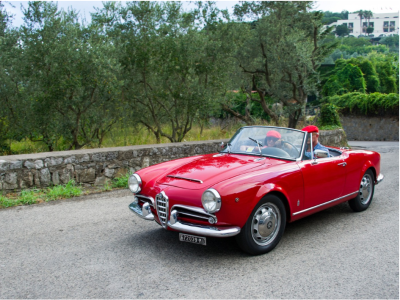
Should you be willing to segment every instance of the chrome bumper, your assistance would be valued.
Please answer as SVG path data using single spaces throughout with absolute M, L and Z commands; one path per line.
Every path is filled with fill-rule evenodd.
M 187 223 L 183 223 L 177 220 L 177 211 L 173 210 L 170 216 L 170 221 L 168 221 L 168 227 L 181 232 L 189 233 L 202 236 L 215 237 L 229 237 L 234 236 L 240 233 L 240 227 L 223 227 L 207 226 Z
M 152 221 L 154 220 L 154 216 L 151 211 L 149 203 L 144 203 L 142 207 L 139 206 L 137 201 L 133 201 L 129 206 L 129 209 L 143 219 Z
M 381 182 L 383 181 L 384 177 L 385 176 L 381 173 L 380 173 L 377 178 L 375 185 L 377 185 Z
M 177 220 L 177 216 L 178 214 L 176 210 L 172 210 L 170 217 L 170 221 L 167 222 L 167 226 L 177 231 L 203 236 L 214 237 L 229 237 L 234 236 L 240 233 L 240 227 L 223 227 L 207 226 L 187 223 L 183 223 Z M 129 205 L 129 209 L 137 215 L 143 219 L 153 221 L 155 218 L 151 211 L 149 203 L 144 203 L 141 208 L 136 200 Z

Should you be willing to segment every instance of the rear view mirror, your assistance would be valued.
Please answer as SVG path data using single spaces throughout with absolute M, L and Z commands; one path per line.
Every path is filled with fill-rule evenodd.
M 321 150 L 315 150 L 314 153 L 315 157 L 320 158 L 327 158 L 329 156 L 327 151 Z

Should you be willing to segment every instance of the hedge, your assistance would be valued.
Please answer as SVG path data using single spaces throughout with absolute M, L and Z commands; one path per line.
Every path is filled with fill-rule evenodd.
M 340 112 L 344 114 L 352 114 L 372 116 L 382 116 L 386 115 L 395 116 L 399 116 L 399 94 L 392 93 L 390 94 L 375 93 L 367 94 L 356 92 L 355 92 L 342 95 L 338 95 L 325 98 L 324 101 L 335 105 L 339 108 Z

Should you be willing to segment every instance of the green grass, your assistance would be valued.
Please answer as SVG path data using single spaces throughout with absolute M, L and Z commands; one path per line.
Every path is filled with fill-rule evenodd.
M 128 188 L 128 180 L 130 176 L 133 173 L 129 172 L 123 176 L 118 177 L 113 179 L 112 184 L 112 188 Z
M 4 208 L 16 206 L 21 205 L 29 205 L 46 201 L 52 201 L 60 199 L 69 198 L 79 196 L 82 194 L 82 187 L 76 185 L 74 181 L 70 180 L 67 184 L 63 185 L 59 185 L 45 189 L 22 190 L 18 196 L 14 197 L 8 197 L 0 195 L 0 208 Z
M 80 196 L 82 193 L 82 187 L 76 185 L 74 180 L 70 180 L 66 185 L 61 185 L 55 186 L 51 188 L 48 188 L 46 192 L 46 201 L 50 201 L 59 199 L 75 197 Z
M 157 142 L 153 133 L 142 127 L 133 128 L 129 127 L 116 126 L 106 135 L 101 146 L 103 148 L 136 145 L 141 145 L 156 144 Z M 232 137 L 233 135 L 243 124 L 238 123 L 224 128 L 217 126 L 204 127 L 202 134 L 201 132 L 200 126 L 193 126 L 192 130 L 187 133 L 183 141 L 185 142 L 194 141 L 225 139 Z M 28 139 L 24 139 L 20 141 L 7 141 L 9 142 L 12 154 L 23 154 L 45 152 L 49 151 L 45 144 L 42 142 L 33 142 Z M 56 151 L 62 151 L 67 150 L 64 139 L 60 138 L 54 149 Z M 97 148 L 96 144 L 84 146 L 82 149 Z M 171 143 L 168 139 L 164 137 L 161 138 L 161 143 Z M 164 129 L 168 132 L 168 128 Z
M 319 129 L 322 130 L 329 130 L 342 129 L 342 127 L 337 125 L 322 125 L 324 126 L 320 126 Z

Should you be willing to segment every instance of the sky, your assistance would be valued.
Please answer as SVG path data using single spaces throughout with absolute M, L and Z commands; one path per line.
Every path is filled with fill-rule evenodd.
M 315 8 L 323 11 L 340 12 L 346 10 L 352 12 L 362 9 L 363 10 L 370 10 L 374 13 L 398 12 L 400 6 L 399 1 L 386 0 L 380 1 L 371 1 L 349 0 L 345 1 L 341 0 L 337 1 L 331 0 L 333 1 L 316 1 Z M 80 12 L 81 16 L 86 18 L 87 21 L 90 22 L 90 13 L 95 11 L 94 7 L 102 7 L 102 1 L 57 1 L 59 8 L 66 10 L 69 6 Z M 13 26 L 17 27 L 23 24 L 23 15 L 20 7 L 23 5 L 26 9 L 28 1 L 14 1 L 2 1 L 5 7 L 4 8 L 10 13 L 14 15 Z M 239 3 L 239 1 L 216 1 L 217 5 L 220 9 L 229 9 L 231 12 L 234 5 Z

